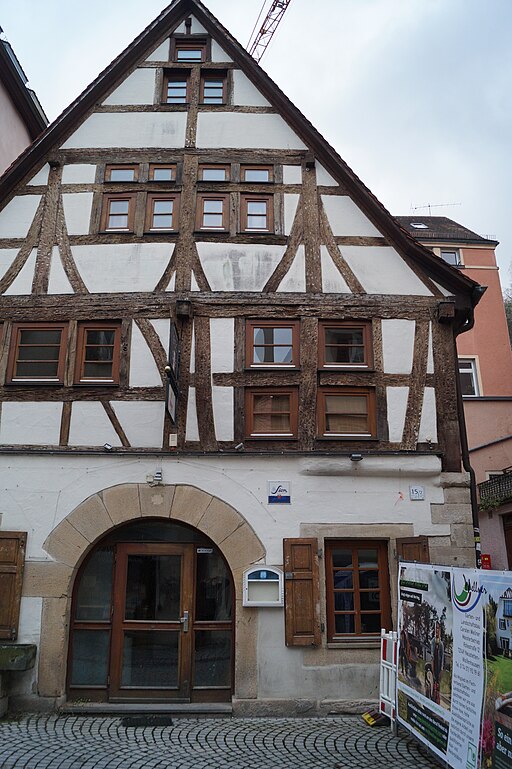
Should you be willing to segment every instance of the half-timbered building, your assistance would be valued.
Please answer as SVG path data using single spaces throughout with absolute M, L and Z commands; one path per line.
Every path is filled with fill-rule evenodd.
M 53 706 L 68 701 L 233 702 L 237 712 L 325 712 L 377 696 L 380 628 L 393 626 L 398 555 L 461 565 L 475 562 L 469 482 L 462 458 L 455 336 L 471 324 L 479 286 L 437 258 L 402 229 L 341 158 L 199 0 L 175 0 L 44 133 L 1 180 L 0 284 L 3 331 L 0 356 L 1 420 L 1 579 L 10 598 L 0 604 L 0 634 L 11 643 L 36 642 L 39 663 L 11 684 L 19 703 Z

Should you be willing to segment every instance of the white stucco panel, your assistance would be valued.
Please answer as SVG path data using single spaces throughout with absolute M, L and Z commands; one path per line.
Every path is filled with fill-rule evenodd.
M 62 183 L 65 184 L 91 184 L 95 182 L 96 170 L 96 165 L 90 164 L 80 164 L 71 164 L 63 166 Z
M 232 387 L 224 387 L 212 386 L 212 396 L 213 410 L 216 438 L 220 441 L 232 441 L 234 437 L 233 417 L 234 411 L 234 396 Z
M 8 295 L 12 295 L 31 294 L 35 268 L 37 250 L 32 248 L 30 255 L 22 268 L 10 287 L 6 289 L 5 294 Z
M 200 291 L 200 289 L 194 272 L 192 269 L 191 278 L 191 291 Z
M 0 279 L 5 274 L 7 270 L 11 265 L 18 253 L 18 249 L 0 249 Z
M 162 385 L 162 380 L 152 354 L 141 332 L 134 321 L 132 327 L 130 359 L 129 383 L 130 387 L 158 387 Z
M 186 441 L 199 441 L 199 436 L 197 416 L 196 397 L 196 391 L 195 387 L 189 387 L 186 427 Z
M 322 289 L 326 293 L 352 293 L 349 288 L 346 282 L 339 271 L 328 251 L 327 247 L 322 245 L 321 250 Z
M 448 290 L 444 287 L 435 281 L 432 281 L 436 287 L 440 290 L 444 297 L 445 296 L 452 296 L 453 292 Z
M 61 147 L 66 148 L 79 148 L 83 147 L 100 148 L 120 147 L 133 148 L 148 147 L 175 148 L 184 146 L 187 114 L 183 112 L 129 112 L 125 113 L 92 113 Z
M 285 252 L 285 246 L 259 244 L 249 245 L 234 245 L 218 243 L 197 243 L 199 258 L 208 281 L 213 291 L 261 291 Z
M 418 438 L 419 442 L 437 442 L 437 428 L 436 407 L 435 388 L 427 387 L 424 392 L 424 398 Z
M 132 447 L 146 448 L 150 447 L 161 448 L 162 444 L 165 407 L 164 402 L 112 401 L 111 404 L 117 416 L 126 436 Z
M 299 194 L 284 194 L 284 229 L 285 235 L 289 235 L 296 215 L 299 198 Z
M 196 334 L 195 328 L 195 324 L 192 320 L 192 333 L 191 342 L 190 365 L 190 372 L 195 374 L 195 332 Z
M 174 292 L 175 290 L 176 277 L 176 273 L 175 271 L 172 275 L 168 285 L 165 290 L 167 291 L 165 292 Z
M 306 149 L 305 145 L 278 114 L 265 114 L 214 112 L 200 112 L 198 118 L 197 140 L 196 144 L 198 148 L 241 148 L 286 149 Z
M 24 238 L 27 234 L 41 199 L 41 195 L 20 195 L 13 198 L 0 212 L 0 238 Z
M 211 44 L 211 58 L 212 62 L 217 62 L 221 63 L 226 62 L 232 62 L 233 60 L 221 47 L 216 40 L 212 39 Z
M 302 170 L 300 165 L 283 165 L 283 184 L 302 184 Z
M 154 103 L 155 78 L 156 68 L 139 68 L 134 71 L 104 100 L 103 104 L 108 105 L 149 105 Z
M 27 445 L 59 445 L 62 403 L 50 402 L 3 402 L 0 424 L 0 443 L 10 445 L 22 444 Z
M 63 267 L 59 252 L 58 246 L 54 246 L 52 250 L 52 255 L 51 259 L 48 290 L 48 294 L 69 294 L 74 293 L 73 289 Z
M 69 446 L 83 446 L 100 447 L 107 443 L 113 446 L 121 446 L 121 442 L 110 421 L 105 410 L 100 402 L 85 402 L 75 401 L 72 405 L 69 439 Z
M 349 196 L 345 195 L 340 196 L 336 195 L 321 195 L 322 202 L 334 236 L 373 236 L 378 238 L 381 234 L 357 206 Z
M 154 49 L 150 55 L 146 59 L 146 61 L 169 61 L 170 51 L 170 42 L 168 37 L 160 45 Z
M 316 162 L 316 168 L 317 186 L 338 186 L 338 183 L 336 181 L 323 166 Z
M 260 92 L 244 73 L 240 70 L 233 70 L 233 84 L 234 90 L 233 101 L 234 105 L 245 106 L 270 106 L 269 102 Z
M 211 369 L 212 373 L 232 372 L 234 369 L 234 318 L 211 318 L 210 323 L 211 355 Z
M 38 597 L 27 597 L 23 596 L 21 600 L 20 608 L 19 631 L 17 641 L 20 644 L 39 644 L 40 638 L 39 638 L 41 627 L 41 618 L 43 599 Z M 12 676 L 13 681 L 17 676 Z
M 300 245 L 292 263 L 288 271 L 279 285 L 277 292 L 306 292 L 305 267 L 305 253 L 304 246 Z
M 190 16 L 191 20 L 191 25 L 190 34 L 199 34 L 206 33 L 207 31 L 195 16 Z M 174 31 L 174 33 L 183 34 L 187 33 L 185 22 L 182 22 Z
M 432 324 L 430 321 L 429 326 L 428 353 L 427 364 L 427 374 L 434 374 L 433 344 L 432 329 Z
M 156 243 L 139 244 L 97 245 L 71 246 L 76 265 L 89 291 L 93 293 L 104 293 L 153 291 L 168 263 L 174 248 L 174 244 Z
M 414 344 L 415 326 L 415 321 L 397 319 L 382 319 L 382 334 L 384 369 L 384 373 L 399 374 L 410 374 L 412 370 Z
M 343 246 L 340 250 L 347 262 L 367 293 L 374 294 L 431 296 L 431 292 L 427 288 L 408 266 L 394 248 L 377 246 Z
M 62 195 L 63 200 L 64 212 L 67 230 L 69 235 L 81 235 L 89 233 L 90 220 L 93 197 L 93 192 L 85 193 L 66 193 Z
M 156 331 L 164 349 L 167 353 L 169 348 L 170 328 L 170 322 L 168 318 L 161 318 L 157 319 L 151 319 L 150 322 Z
M 386 387 L 387 409 L 387 413 L 389 433 L 389 441 L 394 442 L 401 443 L 403 435 L 409 390 L 409 387 Z
M 50 168 L 48 164 L 45 164 L 27 183 L 27 185 L 31 186 L 46 185 L 48 181 L 49 172 Z

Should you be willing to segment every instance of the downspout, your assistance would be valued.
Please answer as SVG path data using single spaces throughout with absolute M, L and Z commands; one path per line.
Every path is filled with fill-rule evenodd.
M 457 409 L 458 413 L 461 448 L 462 462 L 464 470 L 469 473 L 470 479 L 470 491 L 476 563 L 477 568 L 481 568 L 481 547 L 478 508 L 478 504 L 475 473 L 470 463 L 464 408 L 459 375 L 457 365 L 456 387 Z M 456 362 L 458 359 L 458 353 L 456 345 L 456 339 L 458 335 L 472 329 L 475 321 L 474 316 L 474 308 L 485 292 L 486 287 L 478 286 L 473 290 L 472 297 L 472 308 L 465 322 L 456 332 L 453 339 L 455 358 Z

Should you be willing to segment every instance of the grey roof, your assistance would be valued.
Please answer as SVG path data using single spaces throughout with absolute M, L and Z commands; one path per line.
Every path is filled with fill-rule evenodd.
M 498 241 L 482 236 L 454 221 L 446 217 L 426 216 L 417 215 L 415 216 L 399 216 L 395 217 L 398 222 L 407 232 L 420 241 L 426 241 L 426 240 L 470 243 L 474 244 L 479 243 L 494 247 L 498 245 Z M 415 223 L 422 224 L 427 226 L 419 228 L 412 226 Z

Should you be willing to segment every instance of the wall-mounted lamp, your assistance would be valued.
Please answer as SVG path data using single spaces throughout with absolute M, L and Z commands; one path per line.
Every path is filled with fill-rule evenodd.
M 352 453 L 350 456 L 350 460 L 353 462 L 359 462 L 363 459 L 363 455 L 359 453 Z

